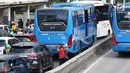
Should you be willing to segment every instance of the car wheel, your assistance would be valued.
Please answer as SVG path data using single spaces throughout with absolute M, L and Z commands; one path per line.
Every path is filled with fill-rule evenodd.
M 52 57 L 51 56 L 50 63 L 50 69 L 53 69 L 54 67 L 54 62 Z
M 41 63 L 40 66 L 39 73 L 43 73 L 43 67 Z
M 110 30 L 108 30 L 108 32 L 107 36 L 111 35 L 110 34 Z

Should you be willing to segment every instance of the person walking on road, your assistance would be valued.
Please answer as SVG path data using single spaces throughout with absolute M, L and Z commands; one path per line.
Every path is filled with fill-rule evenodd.
M 13 20 L 11 23 L 11 28 L 14 33 L 17 33 L 17 27 L 15 22 Z
M 59 54 L 59 61 L 60 65 L 64 63 L 66 60 L 66 52 L 63 46 L 64 45 L 60 45 L 60 49 L 59 47 L 57 50 Z
M 26 26 L 27 28 L 30 24 L 30 20 L 28 19 L 27 19 Z
M 22 19 L 19 19 L 18 26 L 19 28 L 23 29 L 23 23 Z

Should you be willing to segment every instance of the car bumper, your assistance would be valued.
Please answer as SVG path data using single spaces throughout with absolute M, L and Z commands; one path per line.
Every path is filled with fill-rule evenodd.
M 115 45 L 117 46 L 112 45 L 112 47 L 113 51 L 118 52 L 130 52 L 130 43 L 128 44 L 124 43 L 120 43 L 120 44 Z

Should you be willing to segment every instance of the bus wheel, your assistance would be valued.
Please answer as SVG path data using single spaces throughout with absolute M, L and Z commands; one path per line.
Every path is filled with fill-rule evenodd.
M 107 36 L 110 35 L 110 30 L 108 30 L 108 32 Z
M 79 52 L 78 50 L 77 55 L 81 53 L 82 51 L 82 43 L 80 41 L 79 48 Z
M 117 53 L 121 56 L 124 55 L 124 52 L 119 52 Z
M 74 54 L 73 53 L 69 53 L 68 51 L 67 55 L 69 60 L 70 59 L 74 57 Z
M 94 43 L 94 36 L 93 34 L 92 41 L 92 42 L 90 46 L 92 46 Z

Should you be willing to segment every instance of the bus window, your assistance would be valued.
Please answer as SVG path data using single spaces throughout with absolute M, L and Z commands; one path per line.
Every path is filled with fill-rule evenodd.
M 89 11 L 85 10 L 85 21 L 87 24 L 88 20 L 88 12 Z
M 78 19 L 78 15 L 77 11 L 74 11 L 73 14 L 73 21 L 74 27 L 78 26 L 78 22 L 77 17 Z
M 80 10 L 76 11 L 78 12 L 78 26 L 82 25 L 83 22 L 85 22 L 84 19 L 84 10 Z M 79 25 L 79 23 L 80 23 L 80 24 Z
M 130 26 L 129 28 L 130 24 L 129 26 L 130 18 L 130 8 L 125 8 L 125 11 L 117 11 L 117 24 L 119 28 L 119 29 L 124 30 L 130 30 Z
M 66 10 L 53 10 L 49 9 L 51 10 L 38 10 L 38 25 L 41 31 L 64 31 L 65 30 L 67 25 L 68 11 Z
M 88 21 L 91 21 L 91 11 L 92 10 L 88 9 Z
M 108 13 L 109 15 L 109 10 L 108 6 L 97 6 L 96 8 L 99 13 L 98 14 L 98 18 L 97 16 L 98 21 L 109 20 L 109 18 Z

